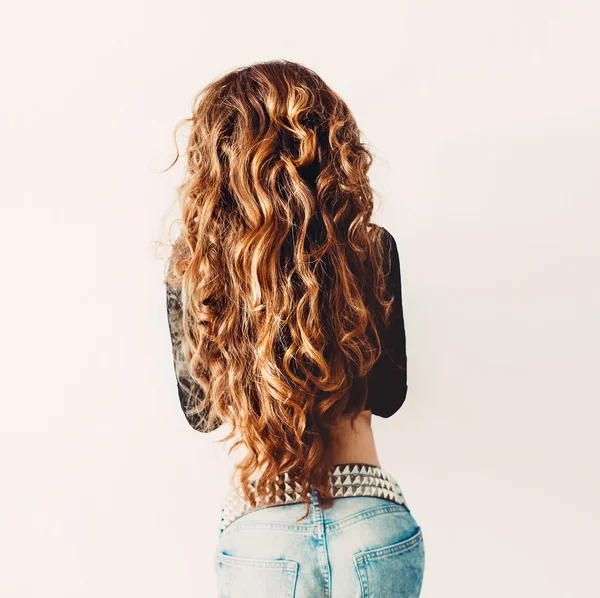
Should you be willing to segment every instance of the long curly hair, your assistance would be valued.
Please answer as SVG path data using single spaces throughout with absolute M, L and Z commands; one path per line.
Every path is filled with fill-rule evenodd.
M 180 330 L 188 372 L 200 390 L 188 411 L 203 415 L 208 430 L 217 422 L 228 422 L 232 429 L 223 440 L 235 440 L 229 451 L 244 445 L 248 451 L 234 469 L 243 496 L 253 504 L 268 493 L 275 476 L 287 471 L 300 484 L 307 509 L 312 485 L 326 508 L 331 504 L 328 473 L 333 465 L 330 451 L 339 419 L 349 414 L 351 423 L 365 406 L 368 389 L 354 382 L 365 377 L 381 354 L 380 325 L 387 325 L 394 297 L 387 296 L 384 263 L 388 263 L 383 228 L 371 222 L 374 194 L 367 175 L 373 158 L 347 105 L 313 70 L 291 61 L 274 60 L 238 68 L 207 85 L 194 99 L 192 116 L 180 122 L 190 124 L 185 181 L 178 187 L 180 237 L 172 244 L 165 284 L 180 296 L 181 320 L 172 324 Z

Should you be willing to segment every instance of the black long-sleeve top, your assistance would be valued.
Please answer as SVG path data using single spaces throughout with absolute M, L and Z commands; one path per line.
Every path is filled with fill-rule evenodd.
M 400 265 L 398 250 L 394 236 L 384 228 L 384 238 L 390 259 L 389 270 L 386 263 L 388 292 L 395 296 L 388 326 L 379 330 L 382 348 L 381 355 L 367 375 L 362 378 L 356 378 L 353 383 L 359 393 L 366 384 L 368 391 L 365 409 L 370 409 L 374 415 L 388 418 L 398 411 L 404 402 L 407 394 L 407 363 L 405 329 L 403 312 Z M 208 432 L 215 428 L 206 428 L 203 414 L 191 415 L 186 412 L 192 396 L 202 396 L 202 388 L 182 368 L 179 320 L 181 312 L 179 293 L 167 286 L 167 310 L 178 392 L 181 407 L 190 425 L 198 431 Z

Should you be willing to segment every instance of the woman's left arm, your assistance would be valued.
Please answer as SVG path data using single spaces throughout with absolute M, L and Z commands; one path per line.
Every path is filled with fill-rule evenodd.
M 210 425 L 208 421 L 208 409 L 200 410 L 194 409 L 194 405 L 199 405 L 204 397 L 204 392 L 200 385 L 189 374 L 189 368 L 182 349 L 182 309 L 179 291 L 166 285 L 166 300 L 167 316 L 171 341 L 174 369 L 176 377 L 178 394 L 181 408 L 188 422 L 195 430 L 206 433 L 217 429 L 222 423 L 219 419 Z

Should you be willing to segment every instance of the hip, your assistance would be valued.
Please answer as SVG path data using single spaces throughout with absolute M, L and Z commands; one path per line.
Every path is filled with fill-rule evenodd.
M 335 498 L 329 508 L 323 509 L 313 489 L 307 518 L 305 503 L 271 506 L 253 511 L 236 518 L 220 535 L 215 558 L 219 597 L 235 597 L 286 596 L 290 598 L 339 597 L 349 598 L 384 597 L 415 598 L 419 596 L 423 579 L 425 560 L 423 533 L 405 501 L 394 501 L 376 496 L 352 496 Z

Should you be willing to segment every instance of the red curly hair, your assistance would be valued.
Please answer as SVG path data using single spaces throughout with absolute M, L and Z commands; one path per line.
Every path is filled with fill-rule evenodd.
M 367 174 L 373 159 L 345 102 L 313 71 L 296 63 L 279 59 L 239 68 L 210 83 L 195 98 L 192 117 L 182 121 L 192 126 L 187 149 L 187 177 L 178 190 L 181 234 L 172 246 L 165 283 L 181 298 L 181 318 L 178 322 L 188 372 L 201 390 L 191 403 L 189 412 L 203 415 L 209 430 L 217 422 L 231 423 L 231 431 L 224 440 L 235 439 L 232 449 L 244 444 L 248 453 L 236 467 L 242 493 L 251 503 L 268 492 L 269 484 L 280 472 L 288 472 L 300 482 L 307 505 L 311 485 L 327 507 L 332 435 L 341 416 L 350 413 L 353 419 L 364 407 L 366 398 L 350 391 L 354 378 L 365 376 L 382 353 L 378 327 L 388 321 L 393 298 L 386 297 L 384 229 L 371 223 L 374 195 Z M 250 492 L 250 481 L 256 474 L 256 493 Z

